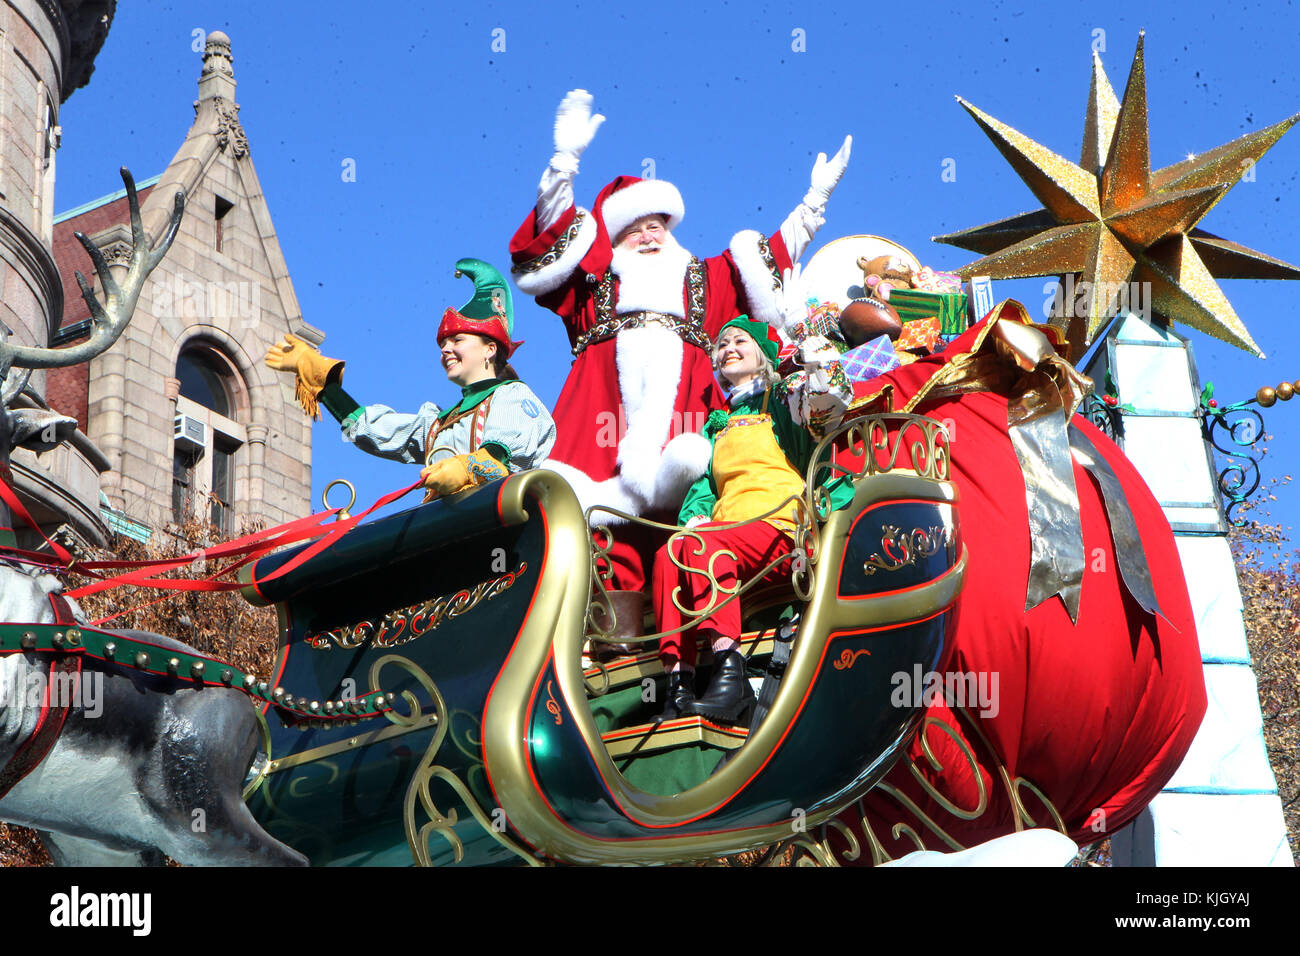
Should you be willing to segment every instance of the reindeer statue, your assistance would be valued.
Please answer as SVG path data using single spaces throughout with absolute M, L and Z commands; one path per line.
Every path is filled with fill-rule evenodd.
M 58 865 L 143 865 L 160 863 L 162 853 L 186 865 L 306 865 L 306 858 L 267 835 L 242 801 L 241 788 L 260 739 L 256 713 L 241 691 L 220 687 L 198 687 L 86 657 L 79 678 L 103 689 L 92 703 L 76 692 L 57 740 L 33 747 L 43 716 L 42 698 L 30 688 L 55 686 L 61 665 L 57 656 L 27 651 L 0 655 L 0 819 L 35 828 Z M 8 408 L 27 382 L 31 369 L 70 366 L 93 358 L 112 346 L 129 322 L 146 278 L 166 254 L 178 230 L 184 210 L 184 194 L 178 191 L 166 236 L 150 250 L 131 175 L 124 167 L 134 244 L 125 278 L 119 286 L 99 250 L 84 235 L 76 234 L 93 261 L 107 298 L 102 306 L 79 271 L 76 277 L 93 317 L 88 341 L 60 350 L 10 344 L 0 328 L 0 480 L 12 487 L 9 458 L 13 446 L 47 450 L 69 437 L 77 422 L 49 410 Z M 59 622 L 59 611 L 81 622 L 80 609 L 58 596 L 60 579 L 4 558 L 0 550 L 0 621 L 38 625 Z M 178 652 L 196 653 L 181 642 L 143 632 L 117 632 Z M 0 500 L 0 528 L 13 526 L 9 507 Z

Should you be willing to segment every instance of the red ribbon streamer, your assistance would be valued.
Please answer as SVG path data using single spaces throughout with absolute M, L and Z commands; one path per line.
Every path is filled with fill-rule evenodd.
M 403 497 L 421 485 L 420 481 L 383 496 L 361 513 L 341 520 L 329 527 L 321 527 L 324 521 L 340 513 L 337 507 L 175 558 L 161 560 L 77 562 L 67 550 L 45 536 L 6 481 L 0 478 L 0 496 L 15 514 L 42 537 L 62 564 L 56 565 L 45 555 L 13 548 L 2 549 L 5 555 L 53 570 L 75 571 L 100 580 L 65 593 L 65 597 L 76 598 L 125 585 L 143 586 L 174 591 L 223 591 L 243 588 L 239 582 L 217 580 L 277 548 L 302 540 L 320 539 L 264 579 L 252 579 L 254 588 L 283 576 L 330 547 L 373 512 Z M 203 579 L 192 580 L 153 577 L 196 562 L 224 558 L 239 558 Z M 111 568 L 132 568 L 127 573 L 107 578 L 96 572 Z M 94 622 L 100 624 L 135 609 L 131 608 Z M 136 607 L 145 607 L 173 596 L 168 594 Z

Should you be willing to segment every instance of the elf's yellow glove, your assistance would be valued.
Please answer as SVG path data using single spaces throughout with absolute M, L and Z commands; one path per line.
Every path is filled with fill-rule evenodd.
M 305 412 L 313 418 L 320 418 L 317 396 L 330 379 L 331 374 L 337 366 L 338 371 L 335 381 L 341 383 L 344 362 L 324 357 L 319 351 L 303 340 L 287 333 L 279 343 L 268 350 L 265 360 L 267 366 L 277 371 L 292 372 L 296 374 L 296 397 Z
M 427 489 L 425 501 L 475 488 L 506 475 L 508 470 L 485 450 L 481 449 L 473 453 L 458 455 L 427 466 L 421 472 L 422 484 Z

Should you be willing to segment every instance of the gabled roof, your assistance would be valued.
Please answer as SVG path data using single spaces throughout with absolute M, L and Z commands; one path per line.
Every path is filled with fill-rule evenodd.
M 164 171 L 138 184 L 142 219 L 147 233 L 155 243 L 167 227 L 177 189 L 182 190 L 191 202 L 213 163 L 226 154 L 238 176 L 247 210 L 250 215 L 291 332 L 316 345 L 323 341 L 324 334 L 304 321 L 262 188 L 251 159 L 249 143 L 239 119 L 239 105 L 234 102 L 235 84 L 229 38 L 218 30 L 207 36 L 193 123 L 180 147 Z M 61 213 L 55 220 L 55 256 L 65 291 L 63 329 L 90 317 L 73 274 L 78 269 L 93 280 L 93 266 L 73 234 L 77 230 L 89 236 L 130 221 L 125 189 Z

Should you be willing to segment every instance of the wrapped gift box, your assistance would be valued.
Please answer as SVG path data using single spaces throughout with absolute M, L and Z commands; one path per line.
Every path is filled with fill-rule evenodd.
M 935 293 L 912 290 L 895 289 L 890 292 L 889 304 L 894 307 L 905 326 L 910 322 L 938 317 L 940 324 L 941 333 L 960 333 L 965 331 L 968 325 L 967 310 L 968 296 L 963 293 Z
M 941 335 L 941 325 L 939 317 L 933 316 L 927 318 L 915 320 L 905 323 L 902 331 L 895 343 L 895 350 L 919 350 L 925 352 L 933 350 Z
M 897 368 L 900 364 L 892 343 L 887 335 L 881 335 L 876 338 L 844 353 L 840 360 L 844 372 L 851 382 L 859 382 L 868 380 Z

